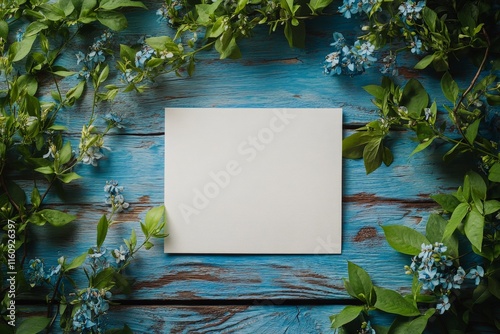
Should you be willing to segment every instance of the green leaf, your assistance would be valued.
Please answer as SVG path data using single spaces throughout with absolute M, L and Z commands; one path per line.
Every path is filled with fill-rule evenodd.
M 363 306 L 354 306 L 350 305 L 345 307 L 344 308 L 340 313 L 335 315 L 331 317 L 331 328 L 338 328 L 352 321 L 357 318 L 364 308 Z
M 431 32 L 435 32 L 436 30 L 436 23 L 438 19 L 437 14 L 432 10 L 428 7 L 424 7 L 422 11 L 423 20 L 428 27 Z
M 411 228 L 401 225 L 388 225 L 382 227 L 389 245 L 397 251 L 404 254 L 411 255 L 418 255 L 421 251 L 421 244 L 430 244 L 429 240 L 423 235 L 417 231 Z
M 418 119 L 424 109 L 429 103 L 429 98 L 427 93 L 424 88 L 418 80 L 412 78 L 408 81 L 403 90 L 402 98 L 399 105 L 404 106 L 408 109 L 408 113 L 410 117 L 414 119 Z
M 147 9 L 147 8 L 141 1 L 119 0 L 101 0 L 99 7 L 100 9 L 111 10 L 112 10 L 123 7 L 134 7 Z
M 0 38 L 2 38 L 5 40 L 7 40 L 8 37 L 9 29 L 8 23 L 4 20 L 0 20 Z
M 145 243 L 144 246 L 146 250 L 147 250 L 151 249 L 154 245 L 154 244 L 148 241 L 148 242 Z
M 366 145 L 363 150 L 363 157 L 366 173 L 369 174 L 376 170 L 382 164 L 384 151 L 382 142 L 384 137 L 382 136 L 378 136 L 376 137 L 372 137 Z
M 47 29 L 48 27 L 47 25 L 43 23 L 38 21 L 33 21 L 35 22 L 30 23 L 26 29 L 26 30 L 23 36 L 27 37 L 36 35 L 41 31 Z
M 430 197 L 440 205 L 444 211 L 449 212 L 453 212 L 455 209 L 460 203 L 460 202 L 455 196 L 448 194 L 435 194 L 430 196 Z
M 130 62 L 134 63 L 136 51 L 132 48 L 127 45 L 121 44 L 120 47 L 120 55 L 121 59 L 130 61 Z
M 59 152 L 59 160 L 60 164 L 65 164 L 70 161 L 70 160 L 72 156 L 72 151 L 71 144 L 68 140 L 63 147 Z
M 170 37 L 166 36 L 160 36 L 156 37 L 152 37 L 145 39 L 145 43 L 150 46 L 154 49 L 157 50 L 161 50 L 165 49 L 167 43 L 172 43 L 172 39 Z
M 146 228 L 150 235 L 154 230 L 156 230 L 165 220 L 165 208 L 162 204 L 162 206 L 155 207 L 149 210 L 146 214 L 144 224 Z
M 349 159 L 359 159 L 363 157 L 363 150 L 367 143 L 371 140 L 372 136 L 365 131 L 359 131 L 361 132 L 356 132 L 349 136 L 343 139 L 342 144 L 342 157 Z
M 126 28 L 127 26 L 127 20 L 123 13 L 112 11 L 98 11 L 97 14 L 97 18 L 100 23 L 109 28 L 115 31 L 120 31 Z
M 434 55 L 436 54 L 431 54 L 426 56 L 417 63 L 414 67 L 416 69 L 422 70 L 429 66 L 434 60 L 436 56 Z
M 402 295 L 395 291 L 375 286 L 374 288 L 377 300 L 376 299 L 375 307 L 385 312 L 405 316 L 415 316 L 420 315 L 420 311 L 418 309 L 415 304 L 405 299 Z
M 44 330 L 50 322 L 50 320 L 52 319 L 41 316 L 33 316 L 35 317 L 30 317 L 22 321 L 16 331 L 16 334 L 36 334 Z
M 432 245 L 433 244 L 437 242 L 441 242 L 445 227 L 448 221 L 441 216 L 437 214 L 432 213 L 429 217 L 429 218 L 426 225 L 426 237 Z
M 425 314 L 416 318 L 412 319 L 405 318 L 401 317 L 397 317 L 389 329 L 388 334 L 419 334 L 423 333 L 427 326 L 428 319 L 435 313 L 435 309 L 430 307 Z
M 484 202 L 484 214 L 486 215 L 490 214 L 495 213 L 500 210 L 500 201 L 494 200 L 488 200 Z
M 352 262 L 348 261 L 348 269 L 349 285 L 351 290 L 356 298 L 369 305 L 371 305 L 372 301 L 373 284 L 369 275 L 364 269 L 357 265 Z
M 77 218 L 77 217 L 58 210 L 49 209 L 45 209 L 40 211 L 37 213 L 49 223 L 54 226 L 63 226 L 69 223 Z
M 67 184 L 77 179 L 80 179 L 81 177 L 81 176 L 74 172 L 69 172 L 71 173 L 59 174 L 57 177 L 63 182 Z
M 92 287 L 99 289 L 108 288 L 112 287 L 114 284 L 113 279 L 114 281 L 115 270 L 113 267 L 109 267 L 104 269 L 95 275 L 92 280 Z
M 496 182 L 500 182 L 500 163 L 496 162 L 490 169 L 488 175 L 488 179 L 491 181 Z
M 481 252 L 482 248 L 482 244 L 484 231 L 484 216 L 474 209 L 469 212 L 464 226 L 464 230 L 467 237 L 473 246 L 477 248 Z
M 452 214 L 450 218 L 443 234 L 443 241 L 451 236 L 458 227 L 459 225 L 463 220 L 469 211 L 469 204 L 467 203 L 460 203 L 455 209 Z
M 484 201 L 486 199 L 487 191 L 487 186 L 482 176 L 477 173 L 473 171 L 469 171 L 466 175 L 468 176 L 470 184 L 470 188 L 471 194 L 473 193 L 479 199 Z
M 41 197 L 38 188 L 35 186 L 32 191 L 31 196 L 31 202 L 35 208 L 39 207 L 41 203 Z
M 106 215 L 103 215 L 100 220 L 97 226 L 97 248 L 100 248 L 104 242 L 106 238 L 108 230 L 109 224 Z
M 35 171 L 36 171 L 43 174 L 48 175 L 54 174 L 54 170 L 53 170 L 52 166 L 43 166 L 35 169 Z
M 386 89 L 381 86 L 377 85 L 366 85 L 368 86 L 363 86 L 362 88 L 371 95 L 373 96 L 378 100 L 383 100 L 384 96 L 386 92 Z
M 75 269 L 81 266 L 85 261 L 88 256 L 88 252 L 86 252 L 76 257 L 66 266 L 65 267 L 65 271 L 67 272 L 73 269 Z
M 476 119 L 473 123 L 468 126 L 465 132 L 465 137 L 470 144 L 473 144 L 477 136 L 481 119 Z
M 98 82 L 98 84 L 100 84 L 104 82 L 107 78 L 109 74 L 109 65 L 106 65 L 99 75 Z
M 436 136 L 432 136 L 434 137 L 429 138 L 417 145 L 417 146 L 412 152 L 410 155 L 411 156 L 423 150 L 429 146 L 431 145 L 434 140 L 434 139 L 439 138 Z
M 449 72 L 445 72 L 441 80 L 441 88 L 444 95 L 450 102 L 455 103 L 458 97 L 459 92 L 459 88 L 457 84 L 453 79 Z
M 21 60 L 25 58 L 31 51 L 34 42 L 36 38 L 36 35 L 32 35 L 34 36 L 29 36 L 25 37 L 22 41 L 12 43 L 10 47 L 9 48 L 9 56 L 12 60 L 12 62 L 16 62 Z
M 311 0 L 308 4 L 308 5 L 312 11 L 313 15 L 315 13 L 319 13 L 322 9 L 326 8 L 333 0 Z

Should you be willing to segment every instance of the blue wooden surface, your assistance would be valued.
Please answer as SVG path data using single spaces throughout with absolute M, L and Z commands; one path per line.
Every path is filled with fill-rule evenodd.
M 403 266 L 411 260 L 398 254 L 389 247 L 383 236 L 381 225 L 400 224 L 422 230 L 429 214 L 438 209 L 427 195 L 451 190 L 460 183 L 461 171 L 446 169 L 432 147 L 428 152 L 408 158 L 415 145 L 404 132 L 394 133 L 391 146 L 395 155 L 395 163 L 366 177 L 362 161 L 344 161 L 343 251 L 341 255 L 257 256 L 164 255 L 161 241 L 150 251 L 141 253 L 127 273 L 136 279 L 133 294 L 114 297 L 123 301 L 123 305 L 111 309 L 107 319 L 109 327 L 127 322 L 136 332 L 165 333 L 325 333 L 330 332 L 328 315 L 339 311 L 348 299 L 341 279 L 347 276 L 347 260 L 352 261 L 367 269 L 377 284 L 402 290 L 409 286 L 410 278 L 404 275 Z M 359 31 L 359 23 L 333 15 L 308 22 L 306 49 L 291 49 L 281 33 L 268 35 L 266 28 L 258 29 L 254 37 L 242 43 L 243 59 L 218 61 L 216 52 L 202 53 L 194 76 L 179 78 L 171 75 L 160 78 L 147 93 L 120 96 L 109 108 L 122 112 L 126 128 L 114 131 L 105 141 L 111 149 L 97 167 L 79 166 L 77 172 L 85 178 L 68 186 L 66 195 L 61 198 L 53 196 L 47 201 L 62 209 L 78 215 L 77 221 L 61 229 L 35 228 L 31 253 L 44 258 L 47 264 L 54 263 L 60 255 L 75 256 L 91 246 L 98 218 L 106 211 L 103 188 L 106 180 L 114 179 L 125 187 L 124 195 L 132 208 L 117 216 L 118 223 L 112 227 L 106 245 L 110 248 L 120 244 L 133 228 L 139 231 L 138 222 L 149 208 L 163 202 L 164 107 L 305 107 L 309 108 L 342 107 L 344 111 L 345 135 L 354 127 L 377 117 L 369 95 L 361 89 L 363 85 L 380 83 L 381 76 L 376 67 L 359 77 L 332 77 L 322 74 L 323 57 L 330 52 L 331 34 L 335 31 L 343 32 L 348 38 Z M 173 32 L 163 24 L 156 23 L 155 11 L 159 6 L 159 2 L 149 2 L 150 11 L 132 13 L 129 17 L 129 28 L 117 38 L 134 42 L 143 33 L 158 35 Z M 430 72 L 416 72 L 408 66 L 416 59 L 401 59 L 401 75 L 396 79 L 401 82 L 416 76 L 430 92 L 435 92 L 436 101 L 441 105 L 439 78 Z M 85 100 L 75 108 L 62 113 L 58 121 L 68 126 L 75 135 L 75 145 L 78 133 L 90 114 L 90 100 Z M 65 54 L 60 62 L 67 64 L 76 62 L 73 55 Z M 77 41 L 83 51 L 93 39 L 89 38 Z M 318 241 L 318 247 L 328 247 L 328 236 Z M 466 80 L 469 73 L 465 69 L 462 80 Z M 70 78 L 61 85 L 71 85 Z

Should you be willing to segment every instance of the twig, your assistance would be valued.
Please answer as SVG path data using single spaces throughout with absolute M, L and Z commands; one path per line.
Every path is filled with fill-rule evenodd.
M 469 142 L 461 128 L 461 123 L 457 113 L 459 108 L 466 96 L 472 90 L 476 83 L 479 78 L 480 74 L 484 68 L 486 62 L 489 55 L 490 44 L 490 40 L 488 35 L 485 29 L 483 27 L 482 31 L 485 37 L 487 44 L 485 52 L 481 63 L 477 71 L 470 84 L 467 88 L 462 94 L 458 102 L 455 107 L 452 111 L 458 130 L 462 137 L 468 142 Z M 468 144 L 473 145 L 473 142 Z

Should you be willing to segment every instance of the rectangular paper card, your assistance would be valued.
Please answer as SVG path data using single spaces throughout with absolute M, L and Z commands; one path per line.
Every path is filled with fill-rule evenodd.
M 332 254 L 341 252 L 342 202 L 342 109 L 276 109 L 227 108 L 223 109 L 181 108 L 167 108 L 165 119 L 165 203 L 167 210 L 167 232 L 170 236 L 165 239 L 165 253 L 279 254 Z

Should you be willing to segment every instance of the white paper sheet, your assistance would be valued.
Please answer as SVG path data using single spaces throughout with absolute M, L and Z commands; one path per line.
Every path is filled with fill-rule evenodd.
M 223 109 L 167 108 L 165 119 L 165 202 L 168 217 L 167 228 L 169 235 L 165 240 L 165 253 L 301 254 L 326 254 L 341 253 L 342 212 L 342 163 L 341 152 L 342 130 L 342 109 L 245 109 L 229 108 Z

